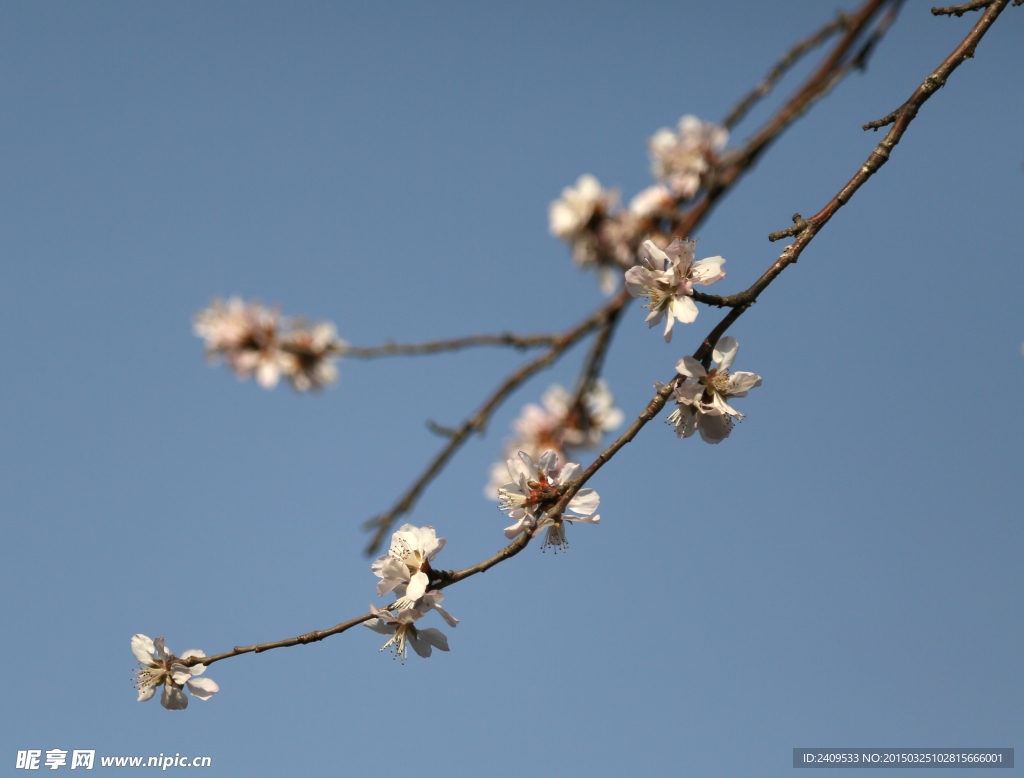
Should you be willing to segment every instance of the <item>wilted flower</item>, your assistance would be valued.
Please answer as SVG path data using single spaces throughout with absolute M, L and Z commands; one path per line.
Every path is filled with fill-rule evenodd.
M 135 634 L 131 640 L 132 651 L 141 667 L 134 671 L 135 685 L 139 692 L 138 701 L 144 701 L 153 697 L 157 686 L 164 686 L 160 704 L 170 710 L 186 709 L 189 701 L 182 688 L 186 685 L 194 697 L 203 700 L 209 699 L 220 688 L 213 680 L 207 678 L 197 679 L 206 669 L 206 665 L 198 664 L 189 667 L 180 662 L 191 657 L 206 657 L 203 651 L 193 649 L 184 652 L 180 658 L 175 656 L 165 648 L 163 636 L 154 640 L 142 634 Z
M 711 285 L 727 275 L 722 269 L 725 260 L 720 257 L 713 257 L 693 262 L 696 241 L 690 239 L 682 240 L 677 238 L 663 251 L 650 240 L 646 240 L 642 243 L 639 254 L 643 265 L 630 268 L 625 277 L 628 290 L 633 296 L 645 297 L 649 300 L 644 306 L 650 310 L 646 320 L 651 328 L 666 318 L 664 334 L 666 342 L 671 342 L 673 323 L 677 320 L 686 323 L 694 321 L 699 310 L 691 298 L 694 284 Z
M 676 386 L 674 394 L 678 407 L 667 420 L 674 424 L 678 437 L 690 437 L 696 430 L 700 431 L 702 439 L 709 443 L 717 443 L 729 436 L 736 420 L 741 420 L 746 417 L 727 403 L 729 399 L 745 397 L 750 389 L 760 386 L 763 381 L 759 375 L 748 372 L 729 372 L 738 350 L 738 344 L 735 338 L 727 336 L 720 339 L 713 353 L 713 359 L 717 366 L 707 372 L 697 360 L 688 356 L 681 359 L 677 365 L 677 372 L 685 377 L 684 381 Z
M 429 583 L 430 563 L 445 546 L 445 538 L 436 538 L 435 529 L 431 526 L 418 527 L 406 523 L 394 533 L 389 553 L 377 558 L 372 565 L 373 572 L 382 579 L 377 586 L 378 597 L 394 591 L 403 607 L 407 607 L 425 595 Z
M 700 188 L 702 176 L 717 162 L 717 156 L 728 142 L 728 130 L 712 123 L 702 121 L 692 114 L 681 117 L 677 133 L 668 128 L 659 129 L 649 141 L 649 151 L 653 162 L 652 171 L 656 178 L 665 182 L 676 196 L 684 200 L 692 198 Z
M 399 610 L 397 617 L 384 610 L 378 610 L 372 603 L 369 610 L 377 617 L 364 622 L 364 626 L 382 635 L 391 635 L 390 639 L 381 647 L 380 652 L 394 645 L 394 658 L 401 658 L 404 664 L 410 644 L 417 654 L 425 658 L 431 656 L 433 646 L 445 652 L 450 651 L 446 636 L 435 628 L 418 629 L 412 625 L 425 614 L 411 608 Z
M 552 451 L 548 451 L 536 463 L 526 452 L 520 452 L 516 458 L 508 461 L 508 471 L 512 481 L 505 484 L 499 489 L 499 508 L 515 520 L 516 524 L 505 529 L 505 536 L 512 539 L 534 525 L 539 517 L 556 504 L 568 483 L 579 476 L 581 469 L 579 464 L 569 462 L 559 469 L 557 455 Z M 599 505 L 599 496 L 591 487 L 578 490 L 565 509 L 582 515 L 566 515 L 555 520 L 544 518 L 539 527 L 560 524 L 562 520 L 598 523 L 601 517 L 593 513 Z

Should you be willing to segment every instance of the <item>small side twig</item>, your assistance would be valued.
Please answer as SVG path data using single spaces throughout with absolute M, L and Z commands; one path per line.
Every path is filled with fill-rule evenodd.
M 960 6 L 938 7 L 933 7 L 930 12 L 936 16 L 944 15 L 959 17 L 968 12 L 982 9 L 988 7 L 994 0 L 973 0 Z M 1015 5 L 1020 3 L 1015 1 Z
M 755 104 L 767 95 L 789 69 L 799 61 L 802 56 L 820 45 L 835 33 L 851 25 L 851 18 L 841 10 L 835 19 L 814 33 L 795 43 L 752 90 L 738 102 L 722 121 L 723 126 L 730 129 L 740 122 Z
M 788 237 L 796 236 L 808 227 L 808 222 L 803 219 L 799 213 L 795 213 L 792 218 L 795 226 L 769 234 L 768 240 L 772 242 Z
M 453 455 L 469 437 L 472 432 L 484 429 L 495 409 L 519 386 L 536 373 L 549 365 L 574 343 L 618 313 L 632 299 L 624 288 L 617 295 L 575 326 L 558 336 L 549 349 L 523 365 L 507 377 L 492 393 L 479 408 L 458 427 L 451 431 L 447 445 L 432 459 L 423 472 L 399 499 L 389 511 L 374 517 L 364 523 L 364 529 L 373 530 L 373 535 L 365 550 L 368 555 L 375 552 L 399 517 L 411 511 L 423 490 L 437 475 Z
M 551 345 L 558 340 L 559 334 L 518 335 L 511 333 L 502 333 L 494 335 L 484 334 L 445 340 L 438 340 L 409 344 L 401 344 L 388 341 L 381 346 L 363 347 L 345 345 L 338 347 L 335 353 L 343 357 L 366 359 L 387 356 L 432 354 L 438 352 L 459 350 L 470 347 L 483 346 L 510 346 L 520 350 L 524 349 Z

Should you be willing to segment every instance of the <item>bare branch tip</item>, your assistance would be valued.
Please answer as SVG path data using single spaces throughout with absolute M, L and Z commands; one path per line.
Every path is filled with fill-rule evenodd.
M 771 243 L 784 238 L 796 236 L 807 228 L 808 222 L 802 218 L 800 214 L 796 213 L 792 218 L 795 226 L 769 234 L 768 238 Z
M 993 0 L 971 0 L 973 1 L 958 6 L 940 7 L 934 7 L 930 10 L 933 16 L 939 16 L 943 15 L 960 17 L 968 12 L 982 9 L 987 7 L 992 4 Z M 1014 5 L 1020 5 L 1024 0 L 1014 0 Z

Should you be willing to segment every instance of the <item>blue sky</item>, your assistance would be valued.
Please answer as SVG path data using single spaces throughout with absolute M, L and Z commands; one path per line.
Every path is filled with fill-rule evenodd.
M 94 748 L 102 755 L 209 754 L 212 775 L 365 775 L 406 766 L 421 775 L 785 775 L 795 746 L 1022 746 L 1021 408 L 1024 268 L 1019 211 L 1024 183 L 1019 49 L 1024 10 L 1008 8 L 976 53 L 922 111 L 890 161 L 732 331 L 741 344 L 736 368 L 761 373 L 765 384 L 739 403 L 749 419 L 715 448 L 653 422 L 590 484 L 602 494 L 601 526 L 574 528 L 570 553 L 553 557 L 536 548 L 448 592 L 451 652 L 399 665 L 377 652 L 381 639 L 362 627 L 319 644 L 232 659 L 209 669 L 222 692 L 177 714 L 135 699 L 129 638 L 137 631 L 209 653 L 304 633 L 361 614 L 376 597 L 360 523 L 388 506 L 441 444 L 424 423 L 457 424 L 523 356 L 502 350 L 342 364 L 339 385 L 316 397 L 263 389 L 206 366 L 189 320 L 214 296 L 237 294 L 337 324 L 341 337 L 360 345 L 484 332 L 561 330 L 601 302 L 600 291 L 547 232 L 547 204 L 587 171 L 628 198 L 650 183 L 645 139 L 686 112 L 718 120 L 795 39 L 832 18 L 833 4 L 813 3 L 174 3 L 6 4 L 0 11 L 0 175 L 0 325 L 5 333 L 0 388 L 4 703 L 0 708 L 0 764 L 12 769 L 17 749 Z M 741 291 L 779 254 L 765 235 L 823 207 L 881 139 L 859 127 L 897 107 L 967 32 L 974 19 L 935 19 L 913 0 L 871 60 L 785 135 L 698 231 L 700 256 L 724 255 L 729 275 L 714 291 Z M 461 569 L 498 550 L 507 521 L 480 493 L 512 419 L 553 382 L 572 384 L 583 347 L 521 389 L 424 496 L 411 519 L 448 538 L 439 566 Z M 717 319 L 707 308 L 667 346 L 633 305 L 616 334 L 605 376 L 629 419 Z M 738 143 L 777 103 L 769 99 L 733 135 Z

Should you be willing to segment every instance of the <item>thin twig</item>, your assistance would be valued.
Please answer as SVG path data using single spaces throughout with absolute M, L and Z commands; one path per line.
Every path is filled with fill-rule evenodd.
M 503 333 L 495 335 L 476 335 L 446 340 L 438 340 L 409 344 L 387 342 L 380 346 L 362 347 L 344 345 L 336 349 L 336 353 L 342 357 L 367 359 L 385 356 L 431 354 L 446 351 L 453 351 L 475 346 L 509 346 L 519 349 L 524 349 L 543 346 L 551 346 L 561 337 L 557 334 L 518 335 L 511 333 Z
M 494 411 L 508 395 L 538 371 L 548 366 L 575 342 L 617 314 L 629 299 L 628 291 L 622 290 L 619 294 L 572 328 L 559 335 L 548 350 L 523 365 L 507 377 L 492 393 L 479 408 L 458 427 L 451 430 L 450 440 L 440 452 L 433 458 L 424 471 L 399 499 L 390 510 L 363 523 L 365 529 L 374 530 L 374 534 L 366 548 L 367 555 L 374 553 L 398 518 L 411 510 L 422 492 L 474 431 L 483 430 Z
M 930 12 L 936 16 L 944 15 L 961 17 L 966 12 L 979 10 L 987 7 L 992 4 L 993 0 L 973 0 L 960 6 L 938 7 L 933 7 Z
M 723 127 L 730 129 L 740 122 L 754 105 L 768 94 L 788 70 L 800 60 L 802 56 L 823 43 L 836 32 L 847 27 L 850 23 L 850 18 L 841 10 L 835 19 L 814 33 L 797 42 L 768 72 L 766 76 L 726 115 L 722 122 Z
M 828 92 L 854 68 L 854 63 L 861 67 L 873 47 L 862 47 L 854 57 L 849 56 L 851 50 L 873 18 L 888 4 L 891 18 L 880 25 L 872 41 L 877 41 L 889 26 L 902 0 L 867 0 L 853 13 L 848 15 L 844 34 L 810 76 L 754 135 L 738 150 L 725 156 L 709 182 L 704 196 L 698 203 L 675 219 L 672 225 L 671 236 L 686 237 L 697 223 L 707 215 L 717 201 L 756 161 L 779 135 Z
M 729 191 L 772 141 L 788 127 L 852 68 L 848 54 L 873 17 L 887 4 L 897 8 L 902 0 L 867 0 L 848 19 L 847 32 L 833 47 L 812 75 L 776 113 L 757 134 L 753 136 L 723 174 L 717 176 L 699 204 L 679 217 L 673 228 L 675 234 L 686 237 L 710 211 L 711 205 Z M 363 526 L 375 532 L 366 549 L 366 554 L 372 554 L 378 549 L 397 518 L 409 512 L 422 492 L 474 430 L 482 427 L 493 412 L 511 392 L 536 371 L 548 365 L 566 349 L 556 342 L 550 349 L 509 376 L 495 391 L 478 411 L 457 428 L 448 443 L 431 461 L 425 470 L 389 511 L 369 519 Z M 625 291 L 586 320 L 592 323 L 587 330 L 575 334 L 580 337 L 595 326 L 615 309 L 625 305 L 629 298 Z M 724 298 L 696 293 L 694 299 L 714 305 L 732 306 L 734 297 Z M 863 48 L 853 59 L 857 59 L 865 53 Z

